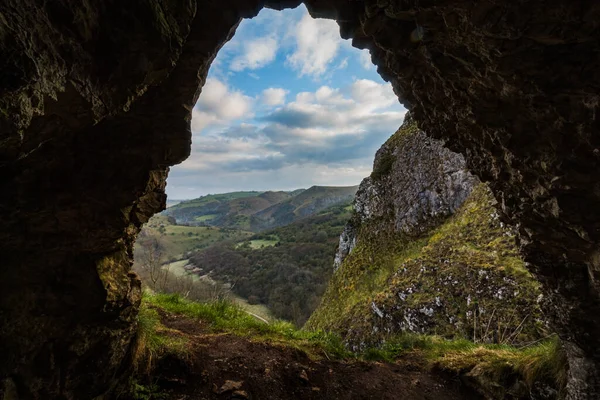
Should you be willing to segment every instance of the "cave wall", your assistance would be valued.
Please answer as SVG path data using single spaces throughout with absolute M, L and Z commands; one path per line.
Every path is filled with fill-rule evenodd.
M 232 35 L 241 18 L 254 16 L 265 4 L 258 1 L 227 0 L 222 2 L 161 0 L 147 1 L 4 0 L 0 5 L 0 194 L 0 253 L 3 260 L 0 271 L 0 375 L 5 397 L 89 399 L 106 392 L 109 383 L 124 371 L 139 294 L 139 281 L 130 273 L 132 241 L 144 221 L 165 206 L 164 186 L 168 168 L 186 158 L 190 149 L 189 116 L 216 52 Z M 600 330 L 599 276 L 600 272 L 600 138 L 596 116 L 600 78 L 600 5 L 589 1 L 534 0 L 517 2 L 446 0 L 309 0 L 305 3 L 314 17 L 334 18 L 339 22 L 341 37 L 352 38 L 354 47 L 371 49 L 372 60 L 423 129 L 465 156 L 471 169 L 490 184 L 506 219 L 518 226 L 524 256 L 543 285 L 548 302 L 545 306 L 569 351 L 571 369 L 569 392 L 572 399 L 596 398 L 599 392 Z M 278 9 L 296 6 L 300 1 L 269 1 L 265 5 Z

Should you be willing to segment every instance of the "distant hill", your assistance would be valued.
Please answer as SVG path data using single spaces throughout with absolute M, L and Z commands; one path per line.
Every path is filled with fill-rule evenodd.
M 240 229 L 248 229 L 250 225 L 249 221 L 249 217 L 253 214 L 278 202 L 290 197 L 291 195 L 285 192 L 275 192 L 243 191 L 220 194 L 213 194 L 180 203 L 169 208 L 163 212 L 163 214 L 175 218 L 178 224 L 199 225 L 203 225 L 225 227 L 234 227 Z
M 319 303 L 332 272 L 331 264 L 339 238 L 339 234 L 350 217 L 352 211 L 351 200 L 327 208 L 290 224 L 245 237 L 239 236 L 230 240 L 218 241 L 194 253 L 190 259 L 190 264 L 220 283 L 232 285 L 234 293 L 246 299 L 252 304 L 264 304 L 278 318 L 288 319 L 301 327 Z
M 167 199 L 166 202 L 166 207 L 168 208 L 187 200 L 169 199 Z
M 303 218 L 314 215 L 327 208 L 339 204 L 352 202 L 359 186 L 342 187 L 312 186 L 312 187 L 299 193 L 294 196 L 279 202 L 254 214 L 251 223 L 251 231 L 260 231 L 286 225 Z
M 308 189 L 298 189 L 293 191 L 237 192 L 204 196 L 193 200 L 182 202 L 167 209 L 163 214 L 175 218 L 178 224 L 199 225 L 233 228 L 258 232 L 280 226 L 286 225 L 302 218 L 314 215 L 330 206 L 351 201 L 359 186 L 343 187 L 314 186 Z

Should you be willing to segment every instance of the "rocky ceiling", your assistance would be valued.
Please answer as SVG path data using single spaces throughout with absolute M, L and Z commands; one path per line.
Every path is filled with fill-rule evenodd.
M 128 355 L 141 283 L 130 272 L 132 242 L 142 223 L 165 206 L 164 188 L 168 167 L 184 160 L 190 152 L 190 110 L 198 97 L 210 64 L 220 47 L 230 38 L 241 18 L 255 16 L 263 6 L 279 9 L 299 5 L 299 1 L 116 0 L 90 1 L 64 0 L 3 0 L 0 4 L 0 297 L 0 373 L 3 398 L 86 399 L 102 395 L 128 366 Z M 524 257 L 545 288 L 544 307 L 568 348 L 570 364 L 569 398 L 588 399 L 600 397 L 600 250 L 600 141 L 598 113 L 600 102 L 600 7 L 597 2 L 579 0 L 477 0 L 309 0 L 304 2 L 314 17 L 332 18 L 338 21 L 342 38 L 351 38 L 354 47 L 369 48 L 380 75 L 391 82 L 401 102 L 410 108 L 423 129 L 465 155 L 473 171 L 490 182 L 506 217 L 519 226 Z

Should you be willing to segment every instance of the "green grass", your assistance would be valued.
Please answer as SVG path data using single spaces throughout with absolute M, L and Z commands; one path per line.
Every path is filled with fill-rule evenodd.
M 183 258 L 187 252 L 204 248 L 214 243 L 228 239 L 237 240 L 249 237 L 253 233 L 242 231 L 233 231 L 229 229 L 222 229 L 217 227 L 195 226 L 173 225 L 168 221 L 168 217 L 161 215 L 154 215 L 144 227 L 159 238 L 163 246 L 166 260 Z
M 278 238 L 277 240 L 267 240 L 262 239 L 258 240 L 252 240 L 249 242 L 252 249 L 259 249 L 265 247 L 273 246 L 277 244 L 279 242 Z
M 219 214 L 209 214 L 200 216 L 194 218 L 195 221 L 202 222 L 208 221 L 214 219 L 214 218 L 219 216 Z
M 169 353 L 173 354 L 184 355 L 187 351 L 187 341 L 179 337 L 172 337 L 166 334 L 165 329 L 160 322 L 158 312 L 154 309 L 148 307 L 148 303 L 142 302 L 137 318 L 138 327 L 133 354 L 133 362 L 135 369 L 139 372 L 149 372 L 157 358 Z
M 228 294 L 228 297 L 232 302 L 246 311 L 256 315 L 268 321 L 274 320 L 275 318 L 267 306 L 263 304 L 259 303 L 255 304 L 251 304 L 245 299 L 236 295 L 232 292 Z
M 260 239 L 253 239 L 241 242 L 236 245 L 236 249 L 242 246 L 249 245 L 251 249 L 256 250 L 261 248 L 274 246 L 282 240 L 275 234 L 272 234 L 267 236 Z
M 427 242 L 427 238 L 415 240 L 408 242 L 399 237 L 391 236 L 384 239 L 363 238 L 344 262 L 344 266 L 333 275 L 320 305 L 310 318 L 306 327 L 310 329 L 330 329 L 339 331 L 350 325 L 357 327 L 357 321 L 365 321 L 364 316 L 370 314 L 370 305 L 372 300 L 383 290 L 387 287 L 387 282 L 402 263 L 420 256 L 421 249 Z
M 488 188 L 483 183 L 475 188 L 470 196 L 457 212 L 419 239 L 403 238 L 401 234 L 379 230 L 366 223 L 358 226 L 358 243 L 332 277 L 320 305 L 307 322 L 307 328 L 333 330 L 343 335 L 345 339 L 356 343 L 375 342 L 386 338 L 384 326 L 375 333 L 373 327 L 380 322 L 370 309 L 373 303 L 385 310 L 392 319 L 387 326 L 392 326 L 393 322 L 401 322 L 407 313 L 416 311 L 422 326 L 434 327 L 426 333 L 486 342 L 493 338 L 502 343 L 526 343 L 548 335 L 543 325 L 536 322 L 542 318 L 536 300 L 539 294 L 539 284 L 526 269 L 515 244 L 514 236 L 503 228 L 495 217 L 494 200 Z M 487 314 L 480 314 L 475 322 L 467 317 L 467 311 L 472 313 L 476 307 L 487 310 Z M 422 307 L 436 310 L 431 317 L 417 313 Z M 449 321 L 448 315 L 455 317 L 458 324 Z M 500 290 L 511 295 L 497 296 Z M 441 308 L 436 305 L 436 298 L 440 298 Z
M 172 207 L 175 208 L 180 208 L 197 207 L 205 205 L 211 202 L 225 202 L 241 198 L 257 196 L 263 192 L 253 191 L 241 192 L 235 192 L 202 196 L 202 197 L 192 200 L 182 202 Z
M 377 347 L 369 347 L 359 353 L 348 351 L 339 335 L 319 330 L 298 330 L 290 323 L 282 321 L 274 321 L 268 324 L 255 319 L 238 306 L 226 301 L 199 303 L 186 300 L 177 295 L 151 294 L 145 293 L 140 318 L 140 331 L 148 348 L 156 355 L 168 351 L 182 353 L 185 349 L 185 343 L 164 339 L 160 334 L 158 315 L 152 308 L 160 308 L 168 312 L 181 315 L 208 323 L 211 329 L 218 332 L 226 332 L 256 340 L 262 340 L 302 350 L 312 357 L 343 360 L 360 360 L 394 362 L 407 353 L 417 354 L 431 367 L 459 374 L 475 371 L 500 384 L 508 377 L 518 374 L 524 382 L 530 386 L 537 381 L 557 384 L 558 389 L 563 389 L 566 382 L 565 368 L 566 362 L 558 340 L 556 336 L 523 349 L 504 345 L 477 344 L 464 339 L 449 340 L 436 336 L 405 334 L 393 336 Z
M 147 306 L 158 307 L 168 312 L 186 316 L 193 319 L 198 319 L 210 324 L 211 329 L 218 331 L 224 331 L 234 334 L 288 345 L 302 350 L 314 356 L 324 356 L 338 358 L 346 358 L 351 356 L 350 352 L 346 350 L 339 336 L 321 331 L 310 331 L 298 330 L 291 323 L 277 320 L 267 324 L 257 319 L 246 312 L 239 306 L 231 302 L 223 300 L 203 303 L 193 302 L 182 298 L 178 295 L 152 294 L 144 293 L 143 302 Z

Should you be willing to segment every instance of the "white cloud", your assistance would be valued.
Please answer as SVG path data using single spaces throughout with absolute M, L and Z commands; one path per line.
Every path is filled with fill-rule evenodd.
M 398 102 L 397 98 L 389 84 L 384 83 L 380 84 L 371 80 L 363 79 L 359 79 L 354 81 L 350 88 L 352 97 L 356 101 L 369 110 L 373 110 L 388 107 Z
M 364 69 L 369 70 L 373 68 L 374 66 L 372 62 L 369 50 L 366 50 L 366 49 L 359 52 L 359 59 L 360 63 Z
M 349 64 L 355 68 L 357 58 L 365 68 L 373 68 L 368 52 L 350 53 L 349 43 L 340 40 L 337 26 L 333 21 L 311 19 L 305 9 L 298 9 L 282 23 L 273 24 L 277 21 L 273 15 L 264 13 L 263 24 L 254 29 L 242 28 L 224 50 L 211 68 L 211 74 L 192 113 L 192 129 L 194 133 L 191 157 L 171 170 L 167 190 L 170 198 L 192 198 L 203 194 L 239 190 L 292 189 L 314 185 L 353 185 L 369 174 L 376 149 L 401 125 L 405 111 L 398 102 L 389 84 L 363 79 L 356 79 L 345 87 L 337 87 L 335 73 L 342 74 Z M 272 81 L 254 70 L 266 65 L 283 52 L 289 55 L 285 63 L 300 75 L 309 76 L 322 86 L 307 85 L 311 91 L 297 92 L 298 85 L 287 87 L 276 79 Z M 226 80 L 229 65 L 247 76 L 252 97 L 229 87 Z M 274 87 L 267 88 L 268 83 L 255 92 L 258 83 L 267 81 Z M 212 71 L 220 65 L 221 71 Z M 262 79 L 255 83 L 256 76 Z
M 247 41 L 243 43 L 243 52 L 232 60 L 230 65 L 230 69 L 237 72 L 247 69 L 255 70 L 268 64 L 275 59 L 278 47 L 278 41 L 273 37 L 260 37 Z
M 346 57 L 340 62 L 336 68 L 337 69 L 345 69 L 348 65 L 348 57 Z
M 210 124 L 223 123 L 251 115 L 251 108 L 253 99 L 238 91 L 233 91 L 228 88 L 226 84 L 215 78 L 208 78 L 202 90 L 201 94 L 192 113 L 192 120 L 191 127 L 193 132 L 198 132 L 205 128 Z
M 278 105 L 258 120 L 247 119 L 242 123 L 215 126 L 204 134 L 195 138 L 191 157 L 174 171 L 185 171 L 205 174 L 217 170 L 232 173 L 270 171 L 275 171 L 294 165 L 299 167 L 310 163 L 336 167 L 335 171 L 352 168 L 359 163 L 369 165 L 376 150 L 398 127 L 403 120 L 404 112 L 398 104 L 389 84 L 381 84 L 368 80 L 357 80 L 348 87 L 339 89 L 323 85 L 313 92 L 298 93 L 294 101 L 284 103 L 286 91 L 280 88 L 269 88 L 260 95 L 265 104 Z M 199 109 L 194 111 L 194 130 L 205 126 L 222 122 L 223 116 L 218 113 Z M 224 85 L 212 81 L 208 95 L 209 100 L 204 99 L 203 104 L 228 104 L 223 99 L 230 93 Z
M 307 12 L 295 27 L 293 32 L 296 42 L 296 48 L 294 52 L 287 57 L 287 61 L 290 66 L 299 72 L 300 76 L 307 75 L 311 75 L 317 77 L 325 73 L 329 65 L 335 58 L 337 54 L 339 45 L 341 41 L 338 26 L 334 21 L 322 19 L 313 19 Z
M 262 91 L 262 99 L 263 103 L 267 105 L 272 106 L 280 105 L 285 103 L 285 98 L 288 91 L 284 89 L 280 88 L 269 88 Z

